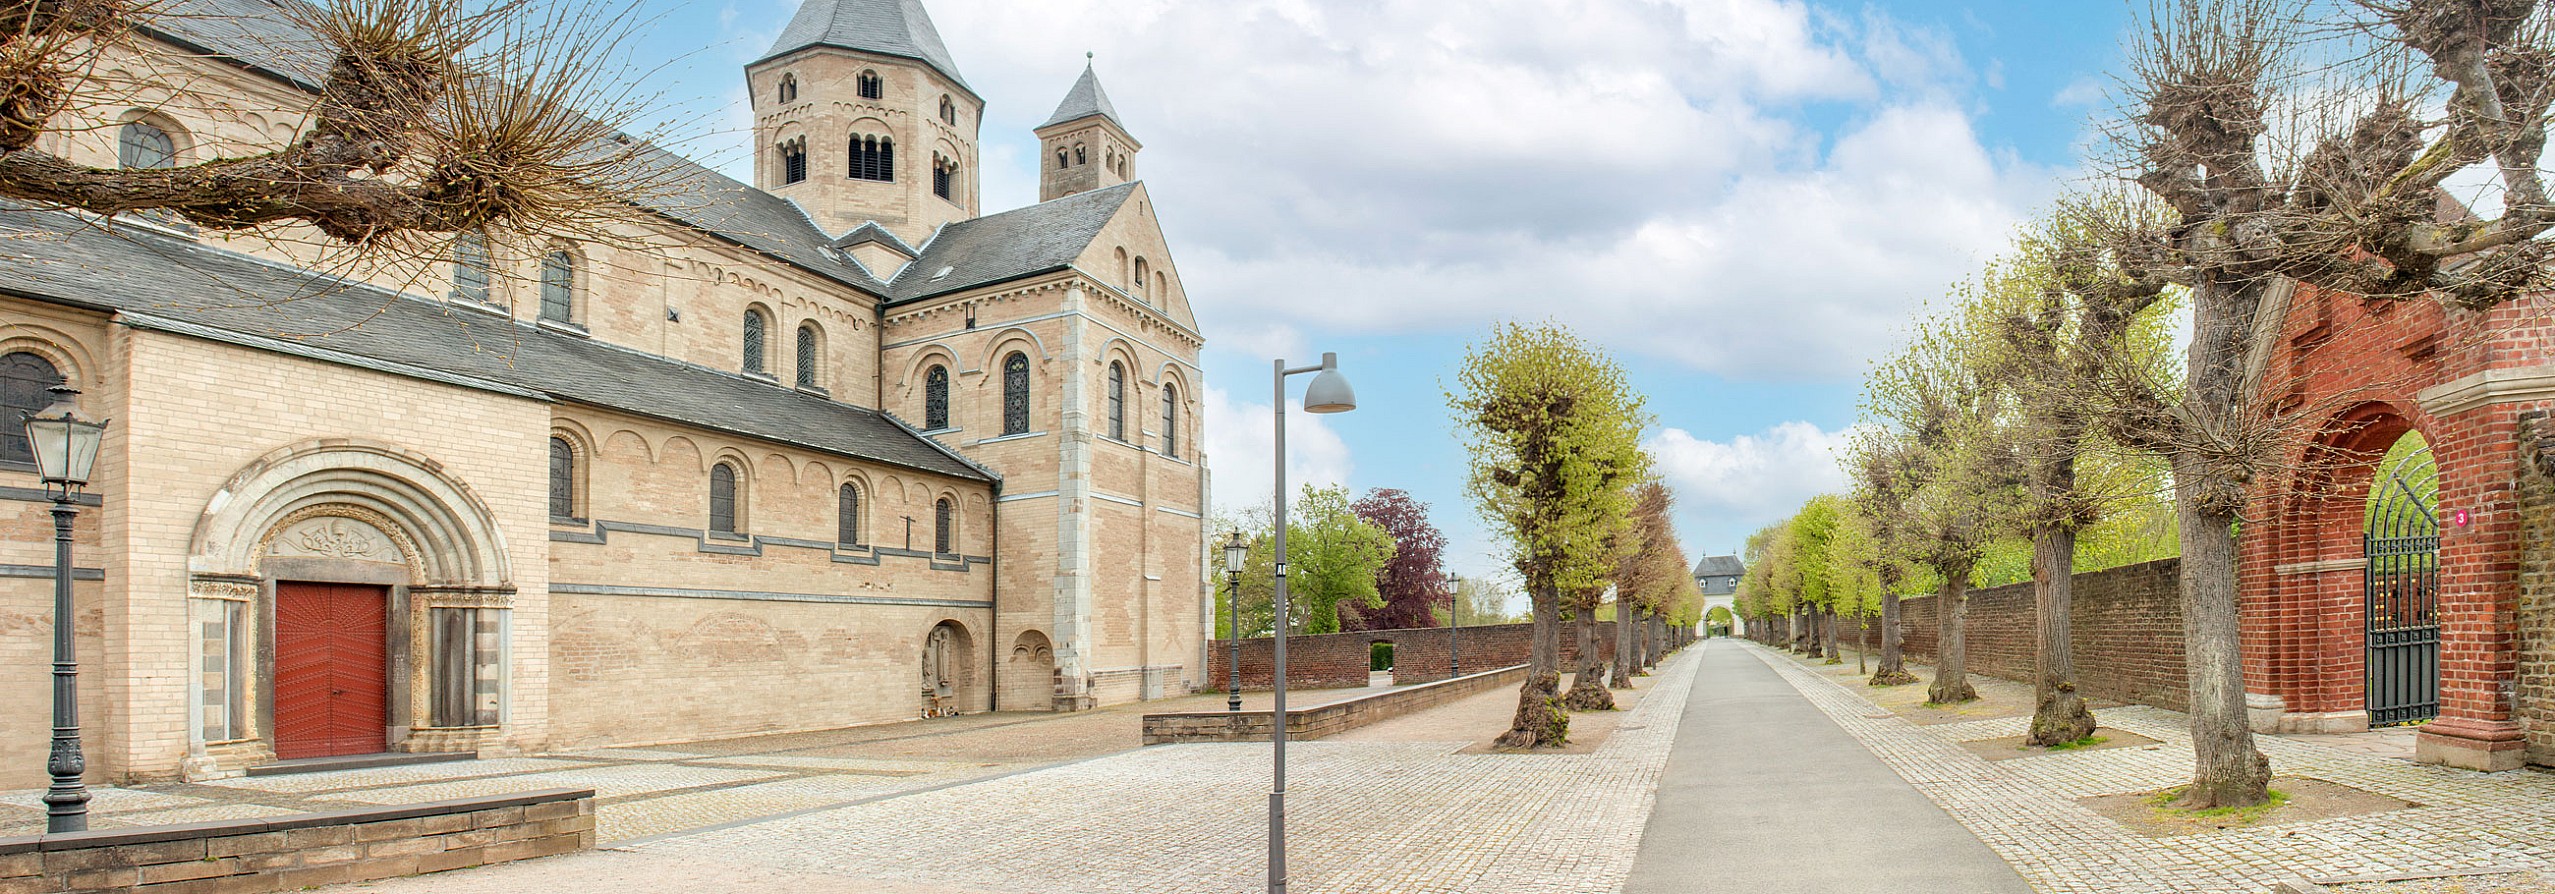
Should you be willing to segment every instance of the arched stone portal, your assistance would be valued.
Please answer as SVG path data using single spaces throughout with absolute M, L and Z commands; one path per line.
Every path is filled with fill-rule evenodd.
M 209 501 L 194 530 L 188 575 L 192 664 L 189 777 L 226 773 L 277 758 L 394 751 L 469 751 L 498 739 L 504 726 L 507 700 L 505 642 L 514 589 L 503 537 L 485 502 L 431 459 L 386 445 L 334 439 L 279 449 L 240 469 Z
M 954 620 L 944 620 L 933 627 L 925 636 L 921 653 L 921 716 L 926 718 L 952 716 L 967 711 L 983 709 L 983 699 L 973 665 L 975 650 L 972 637 L 962 625 Z
M 1003 674 L 1003 695 L 1001 703 L 1005 710 L 1043 711 L 1052 709 L 1056 691 L 1055 658 L 1051 643 L 1044 633 L 1035 629 L 1021 632 L 1016 639 Z

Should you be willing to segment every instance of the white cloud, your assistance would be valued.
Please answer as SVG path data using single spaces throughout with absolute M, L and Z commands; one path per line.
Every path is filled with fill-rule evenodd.
M 1740 435 L 1723 442 L 1701 439 L 1682 429 L 1668 428 L 1643 443 L 1676 496 L 1676 512 L 1689 540 L 1685 545 L 1691 555 L 1716 554 L 1736 549 L 1748 533 L 1785 516 L 1817 493 L 1842 491 L 1848 483 L 1837 459 L 1851 439 L 1853 428 L 1830 432 L 1806 421 L 1790 421 L 1753 435 Z
M 969 79 L 989 100 L 986 144 L 1018 139 L 1046 116 L 1092 48 L 1115 105 L 1146 149 L 1140 159 L 1202 318 L 1214 333 L 1436 333 L 1473 330 L 1489 320 L 1560 316 L 1603 342 L 1729 376 L 1848 378 L 1889 341 L 1888 326 L 2001 245 L 2048 178 L 1983 148 L 1959 93 L 1977 80 L 1946 37 L 1866 11 L 1841 13 L 1793 0 L 1616 0 L 1556 5 L 1525 0 L 1234 0 L 1210 4 L 1111 0 L 933 0 L 932 11 Z M 1033 200 L 1026 170 L 987 174 L 989 209 Z
M 1205 446 L 1213 466 L 1213 511 L 1220 513 L 1268 502 L 1272 492 L 1274 431 L 1271 404 L 1234 400 L 1224 389 L 1211 385 L 1203 389 Z M 1354 467 L 1347 443 L 1317 415 L 1301 413 L 1300 402 L 1289 400 L 1287 473 L 1289 490 L 1300 493 L 1303 485 L 1346 485 Z

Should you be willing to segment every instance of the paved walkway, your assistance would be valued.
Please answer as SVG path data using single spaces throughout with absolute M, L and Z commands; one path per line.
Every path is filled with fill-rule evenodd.
M 1962 894 L 2031 894 L 2032 888 L 1997 855 L 1828 717 L 1766 664 L 1729 639 L 1701 647 L 1703 684 L 1693 688 L 1625 894 L 1680 894 L 1723 891 L 1756 894 L 1836 894 L 1870 891 L 1956 891 Z

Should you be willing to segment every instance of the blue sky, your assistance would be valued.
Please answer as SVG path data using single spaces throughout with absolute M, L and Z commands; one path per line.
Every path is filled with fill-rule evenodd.
M 1503 564 L 1461 493 L 1464 455 L 1451 436 L 1441 395 L 1467 343 L 1496 319 L 1557 318 L 1617 353 L 1659 420 L 1648 442 L 1680 499 L 1679 529 L 1690 555 L 1726 551 L 1812 493 L 1841 482 L 1830 455 L 1856 420 L 1856 380 L 1912 311 L 1994 252 L 2011 227 L 2073 178 L 2131 14 L 2120 1 L 1796 3 L 1785 0 L 1050 0 L 924 0 L 967 80 L 987 101 L 981 176 L 989 212 L 1035 201 L 1032 128 L 1054 108 L 1091 51 L 1104 84 L 1145 150 L 1139 158 L 1208 340 L 1208 438 L 1220 502 L 1264 499 L 1269 475 L 1267 361 L 1338 351 L 1363 400 L 1357 413 L 1293 418 L 1293 477 L 1410 490 L 1454 539 L 1451 563 L 1467 574 L 1497 573 Z M 797 5 L 795 0 L 643 4 L 656 18 L 630 49 L 632 59 L 666 66 L 645 78 L 685 150 L 736 175 L 748 172 L 740 66 L 763 51 Z

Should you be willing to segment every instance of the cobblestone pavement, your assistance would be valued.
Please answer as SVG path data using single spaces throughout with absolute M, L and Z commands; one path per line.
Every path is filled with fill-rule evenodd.
M 2316 778 L 2417 803 L 2412 809 L 2165 838 L 2142 837 L 2076 802 L 2092 795 L 2150 791 L 2186 783 L 2194 761 L 2185 714 L 2144 706 L 2111 707 L 2098 713 L 2102 725 L 2159 739 L 2161 744 L 2139 748 L 2053 753 L 1991 763 L 1959 747 L 1958 742 L 2022 735 L 2029 719 L 2019 715 L 1921 727 L 1876 706 L 1841 677 L 1749 643 L 1745 645 L 1903 777 L 1987 843 L 2042 891 L 2123 894 L 2154 892 L 2263 892 L 2280 879 L 2376 876 L 2483 867 L 2555 868 L 2555 774 L 2533 771 L 2490 774 L 2415 764 L 2357 747 L 2338 747 L 2307 737 L 2257 737 L 2277 774 Z
M 796 889 L 910 894 L 1196 892 L 1253 892 L 1263 885 L 1269 748 L 1264 743 L 1159 746 L 831 809 L 659 838 L 598 852 L 372 884 L 365 891 L 455 894 L 672 890 L 698 894 Z M 1296 743 L 1289 747 L 1291 881 L 1299 891 L 1572 894 L 1616 891 L 1628 873 L 1698 663 L 1690 649 L 1647 678 L 1639 701 L 1590 754 L 1459 754 L 1505 726 L 1505 714 L 1474 698 L 1432 710 L 1487 721 L 1483 724 L 1405 718 L 1401 734 Z
M 851 803 L 1138 747 L 1143 712 L 1221 708 L 1225 700 L 1219 695 L 1187 697 L 1074 714 L 1000 713 L 823 731 L 634 748 L 607 748 L 543 755 L 92 790 L 92 827 L 107 828 L 262 817 L 553 788 L 594 788 L 598 795 L 598 840 L 609 843 Z M 29 834 L 43 829 L 42 790 L 0 791 L 0 835 Z M 1308 691 L 1299 702 L 1309 704 L 1368 693 L 1368 689 Z M 1265 711 L 1266 694 L 1245 697 Z

